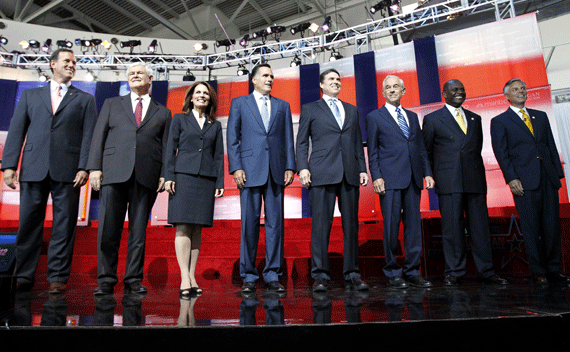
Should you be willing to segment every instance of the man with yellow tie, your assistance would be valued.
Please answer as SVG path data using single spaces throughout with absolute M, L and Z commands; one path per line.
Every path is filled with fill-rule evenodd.
M 497 276 L 492 263 L 492 252 L 486 196 L 487 190 L 484 165 L 481 154 L 483 142 L 481 116 L 461 107 L 466 98 L 465 86 L 459 80 L 453 79 L 444 84 L 442 94 L 446 103 L 442 108 L 429 114 L 424 117 L 422 131 L 428 156 L 434 175 L 436 192 L 438 196 L 442 225 L 442 242 L 445 260 L 444 285 L 449 286 L 459 285 L 466 271 L 465 215 L 467 219 L 467 233 L 470 239 L 477 277 L 481 282 L 504 285 L 507 281 Z
M 515 78 L 508 81 L 504 87 L 504 95 L 511 105 L 505 112 L 493 118 L 491 122 L 491 134 L 493 150 L 506 182 L 510 187 L 520 219 L 529 266 L 535 283 L 544 284 L 551 282 L 570 282 L 569 278 L 560 273 L 561 244 L 558 191 L 561 187 L 560 179 L 564 178 L 564 174 L 547 115 L 545 112 L 526 108 L 527 92 L 525 83 L 521 79 Z

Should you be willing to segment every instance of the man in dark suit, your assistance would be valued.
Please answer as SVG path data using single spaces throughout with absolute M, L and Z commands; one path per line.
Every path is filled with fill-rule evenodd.
M 151 98 L 149 94 L 153 76 L 151 68 L 140 64 L 136 64 L 128 68 L 127 75 L 131 93 L 125 96 L 109 98 L 104 103 L 95 126 L 87 168 L 90 172 L 90 182 L 93 189 L 100 192 L 98 237 L 97 242 L 98 274 L 98 286 L 94 292 L 95 296 L 112 294 L 117 280 L 118 253 L 123 226 L 127 209 L 129 231 L 125 275 L 123 280 L 126 293 L 145 294 L 147 289 L 141 284 L 143 276 L 146 229 L 151 209 L 156 199 L 157 193 L 164 191 L 164 174 L 163 161 L 171 119 L 171 111 Z
M 432 287 L 432 284 L 420 275 L 420 258 L 422 246 L 420 208 L 421 192 L 424 177 L 427 189 L 433 188 L 434 183 L 417 115 L 411 111 L 402 108 L 400 104 L 401 97 L 406 93 L 403 80 L 396 76 L 388 75 L 383 82 L 382 92 L 387 102 L 383 107 L 367 115 L 367 124 L 369 167 L 372 176 L 375 193 L 379 194 L 384 227 L 384 245 L 386 265 L 383 270 L 389 281 L 388 285 L 392 288 L 405 288 L 409 285 L 422 288 Z M 405 260 L 403 269 L 397 262 L 398 239 L 401 217 L 404 223 L 404 232 Z
M 338 198 L 344 236 L 344 258 L 343 273 L 347 289 L 368 290 L 368 285 L 361 280 L 358 265 L 358 230 L 359 186 L 366 186 L 368 180 L 357 107 L 338 100 L 341 87 L 340 73 L 333 69 L 328 69 L 320 74 L 320 87 L 323 94 L 322 99 L 303 105 L 301 112 L 297 137 L 297 162 L 301 184 L 309 190 L 309 195 L 312 220 L 311 229 L 312 276 L 314 280 L 313 291 L 326 291 L 330 277 L 328 250 L 330 234 L 334 215 L 335 201 Z M 312 147 L 309 159 L 309 139 Z
M 495 273 L 492 261 L 492 250 L 486 199 L 487 188 L 484 165 L 481 154 L 483 142 L 481 116 L 461 107 L 466 97 L 464 85 L 456 79 L 445 82 L 442 94 L 446 102 L 444 107 L 425 116 L 422 130 L 428 157 L 434 173 L 435 190 L 438 195 L 442 224 L 443 249 L 445 260 L 444 285 L 450 286 L 458 284 L 466 271 L 466 257 L 464 227 L 464 213 L 467 218 L 468 232 L 470 237 L 473 257 L 478 277 L 483 282 L 498 284 L 507 284 L 507 281 L 499 277 Z
M 277 281 L 283 270 L 284 230 L 284 188 L 292 183 L 296 166 L 295 161 L 293 131 L 290 107 L 287 102 L 270 96 L 274 77 L 271 67 L 267 64 L 261 64 L 254 67 L 251 74 L 254 92 L 246 96 L 239 97 L 232 100 L 227 126 L 227 142 L 229 169 L 240 191 L 241 221 L 240 274 L 244 282 L 243 293 L 255 292 L 256 282 L 259 277 L 255 264 L 260 228 L 260 217 L 262 198 L 265 203 L 265 223 L 266 265 L 263 271 L 263 278 L 268 290 L 283 293 L 286 289 Z
M 504 88 L 504 95 L 511 105 L 505 112 L 493 118 L 491 122 L 491 134 L 493 151 L 506 181 L 512 192 L 516 208 L 520 218 L 530 268 L 534 282 L 541 284 L 552 282 L 569 282 L 568 278 L 560 273 L 561 244 L 558 190 L 562 187 L 560 180 L 565 177 L 546 112 L 526 108 L 527 93 L 526 84 L 521 80 L 516 78 L 508 81 Z
M 47 86 L 24 91 L 15 110 L 10 126 L 3 154 L 2 168 L 5 182 L 9 187 L 15 189 L 18 179 L 16 172 L 23 145 L 20 175 L 20 202 L 19 227 L 16 243 L 16 259 L 15 274 L 18 291 L 26 291 L 32 288 L 41 248 L 46 205 L 51 192 L 53 206 L 53 225 L 47 257 L 47 279 L 50 284 L 49 292 L 56 293 L 63 291 L 70 274 L 79 203 L 80 187 L 86 183 L 88 176 L 86 168 L 91 138 L 97 115 L 97 111 L 94 97 L 74 87 L 70 82 L 75 73 L 76 63 L 73 51 L 66 49 L 58 49 L 50 56 L 50 66 L 53 73 L 53 80 Z

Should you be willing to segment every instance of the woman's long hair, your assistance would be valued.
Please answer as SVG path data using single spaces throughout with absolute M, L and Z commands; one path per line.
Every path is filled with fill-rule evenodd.
M 216 92 L 210 84 L 204 81 L 200 81 L 195 83 L 189 87 L 185 94 L 184 99 L 184 103 L 182 111 L 185 114 L 189 115 L 193 108 L 193 104 L 191 100 L 195 90 L 198 85 L 203 85 L 207 87 L 210 96 L 210 100 L 205 112 L 211 122 L 216 121 L 216 113 L 218 101 Z

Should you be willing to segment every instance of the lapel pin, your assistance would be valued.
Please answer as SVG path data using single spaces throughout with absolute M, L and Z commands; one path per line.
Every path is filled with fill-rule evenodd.
M 535 117 L 533 116 L 530 118 L 535 119 Z

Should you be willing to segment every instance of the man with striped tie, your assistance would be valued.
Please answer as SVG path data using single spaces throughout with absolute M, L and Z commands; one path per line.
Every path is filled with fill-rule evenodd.
M 372 112 L 367 115 L 367 126 L 369 166 L 373 181 L 374 191 L 379 194 L 384 226 L 383 238 L 386 264 L 383 270 L 389 280 L 388 287 L 393 288 L 405 288 L 409 285 L 422 288 L 432 287 L 431 283 L 423 278 L 420 273 L 420 258 L 422 247 L 420 207 L 421 191 L 425 177 L 427 190 L 434 188 L 434 182 L 417 115 L 413 112 L 402 108 L 400 101 L 405 92 L 404 80 L 396 76 L 388 75 L 383 82 L 382 91 L 387 103 L 381 108 Z M 404 223 L 405 262 L 403 267 L 397 263 L 398 238 L 401 219 Z
M 482 125 L 480 116 L 462 107 L 466 97 L 465 87 L 459 80 L 453 79 L 444 84 L 442 93 L 446 103 L 442 108 L 424 116 L 422 131 L 429 159 L 433 170 L 436 183 L 435 190 L 438 196 L 442 225 L 442 241 L 445 260 L 444 285 L 451 286 L 459 284 L 466 271 L 467 256 L 466 252 L 465 229 L 467 227 L 471 245 L 471 250 L 478 279 L 484 283 L 499 284 L 507 284 L 507 281 L 497 276 L 492 263 L 492 251 L 488 212 L 486 199 L 487 191 L 485 168 L 481 154 L 483 143 Z
M 510 187 L 520 219 L 530 270 L 536 284 L 546 284 L 550 282 L 568 282 L 569 278 L 560 273 L 561 243 L 558 191 L 561 187 L 560 179 L 565 177 L 546 112 L 526 108 L 525 103 L 528 97 L 525 83 L 521 79 L 515 78 L 508 81 L 504 87 L 504 95 L 511 105 L 506 111 L 491 120 L 491 135 L 493 151 L 507 183 Z

